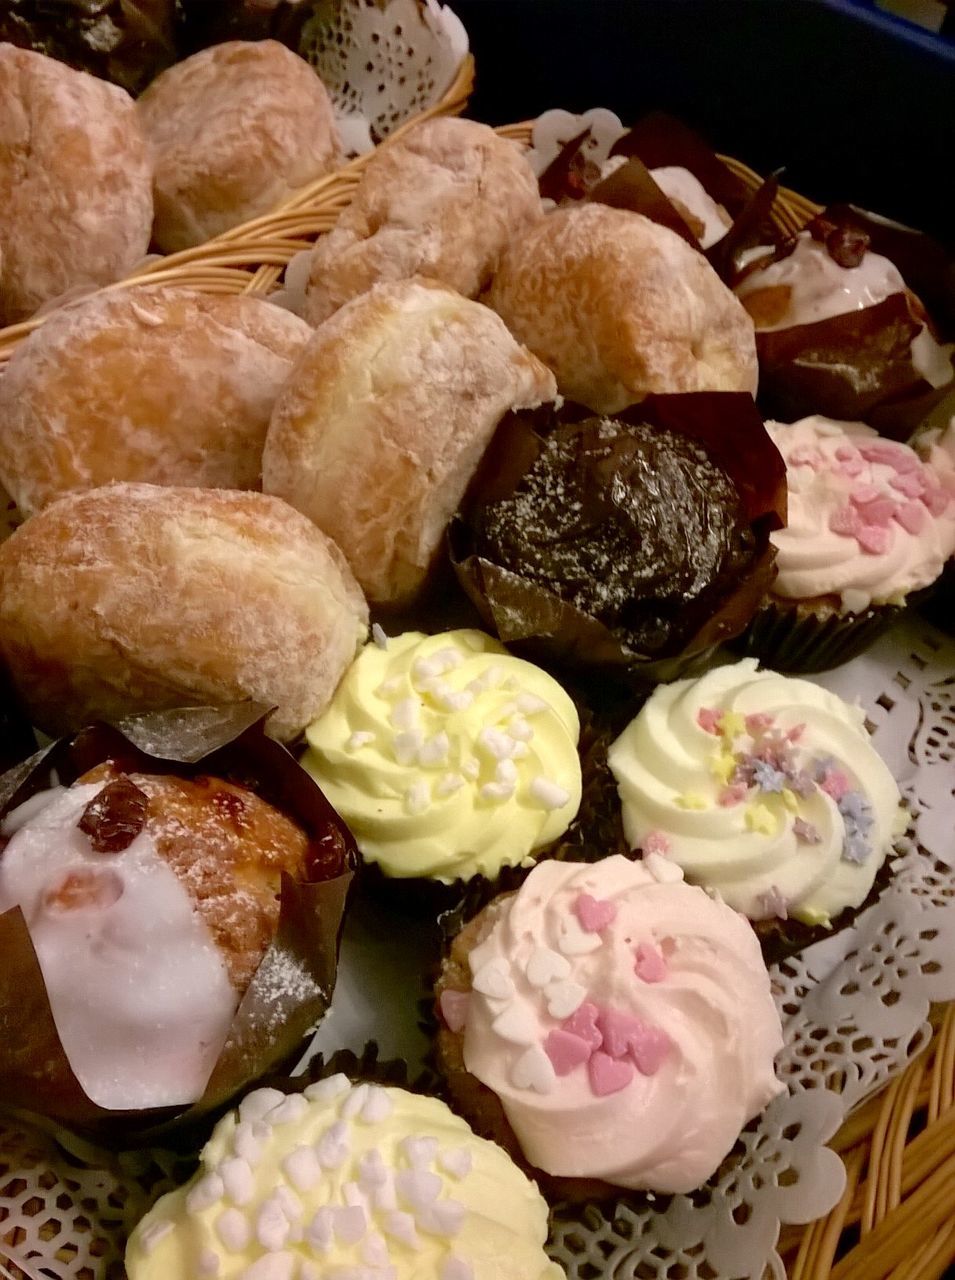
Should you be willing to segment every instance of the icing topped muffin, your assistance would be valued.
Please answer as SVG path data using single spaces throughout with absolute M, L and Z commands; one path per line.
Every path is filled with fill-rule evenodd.
M 508 653 L 495 639 L 471 629 L 428 636 L 413 632 L 369 644 L 346 674 L 327 712 L 306 731 L 309 748 L 302 761 L 352 830 L 364 857 L 395 878 L 430 876 L 446 883 L 479 875 L 496 876 L 504 866 L 517 865 L 563 834 L 580 804 L 579 720 L 571 699 L 554 679 L 537 667 Z
M 202 1153 L 200 1169 L 189 1184 L 163 1197 L 133 1232 L 125 1261 L 130 1280 L 184 1280 L 205 1276 L 228 1280 L 412 1280 L 426 1276 L 439 1280 L 559 1280 L 563 1271 L 546 1258 L 547 1207 L 534 1186 L 493 1143 L 480 1139 L 440 1101 L 393 1088 L 351 1083 L 339 1074 L 306 1088 L 303 1095 L 284 1095 L 270 1088 L 253 1093 L 219 1123 Z
M 609 750 L 609 763 L 619 787 L 626 838 L 631 847 L 665 854 L 690 880 L 717 891 L 730 906 L 755 920 L 792 915 L 811 924 L 826 924 L 846 908 L 858 907 L 864 900 L 900 826 L 900 794 L 892 775 L 867 738 L 862 712 L 816 684 L 758 669 L 755 659 L 745 659 L 695 678 L 659 687 Z
M 498 899 L 485 913 L 482 940 L 470 950 L 471 994 L 443 991 L 439 1006 L 454 1019 L 454 999 L 462 1006 L 464 1064 L 468 1071 L 496 1094 L 528 1162 L 549 1174 L 667 1192 L 687 1192 L 711 1176 L 747 1121 L 781 1091 L 772 1062 L 782 1043 L 780 1024 L 755 935 L 747 922 L 725 905 L 683 882 L 678 866 L 655 855 L 642 864 L 617 855 L 593 864 L 545 861 L 535 868 L 516 894 Z
M 769 423 L 766 428 L 786 461 L 789 508 L 787 527 L 770 534 L 777 551 L 778 576 L 772 587 L 774 595 L 795 601 L 837 595 L 842 612 L 861 612 L 873 604 L 901 602 L 908 593 L 934 583 L 955 547 L 955 475 L 933 465 L 934 458 L 922 463 L 913 448 L 884 439 L 861 423 L 839 423 L 817 415 L 789 425 Z

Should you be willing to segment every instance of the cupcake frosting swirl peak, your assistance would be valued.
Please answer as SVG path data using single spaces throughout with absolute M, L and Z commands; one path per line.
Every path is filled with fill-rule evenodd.
M 858 907 L 867 896 L 899 826 L 900 794 L 892 775 L 867 738 L 862 711 L 810 681 L 758 670 L 756 660 L 746 659 L 693 679 L 660 686 L 609 750 L 609 764 L 618 782 L 626 837 L 632 847 L 663 852 L 694 882 L 715 890 L 732 907 L 755 920 L 790 914 L 808 922 L 825 924 L 844 909 Z
M 553 1175 L 599 1179 L 618 1186 L 670 1192 L 689 1192 L 713 1173 L 746 1122 L 782 1090 L 772 1064 L 782 1042 L 780 1025 L 754 931 L 736 912 L 683 881 L 678 868 L 660 857 L 644 863 L 616 855 L 592 864 L 545 862 L 535 868 L 516 895 L 498 900 L 487 935 L 469 954 L 473 986 L 466 1012 L 464 1059 L 467 1069 L 498 1095 L 528 1161 Z
M 459 630 L 431 636 L 413 632 L 368 645 L 348 672 L 327 712 L 307 730 L 309 749 L 302 761 L 354 833 L 363 855 L 393 877 L 429 876 L 447 882 L 483 874 L 493 878 L 505 866 L 519 864 L 564 833 L 580 804 L 579 720 L 571 699 L 554 679 L 537 667 L 510 654 L 494 639 L 475 630 Z

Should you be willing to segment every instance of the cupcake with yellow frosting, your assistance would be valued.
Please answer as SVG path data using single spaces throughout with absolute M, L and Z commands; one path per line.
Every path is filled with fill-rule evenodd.
M 759 931 L 807 943 L 822 929 L 847 922 L 868 898 L 904 821 L 898 786 L 868 738 L 862 711 L 812 682 L 759 669 L 754 658 L 714 669 L 702 677 L 660 686 L 609 750 L 609 765 L 617 780 L 629 847 L 664 857 L 689 880 L 716 893 L 731 907 L 758 924 Z
M 546 1257 L 547 1206 L 535 1187 L 499 1147 L 477 1136 L 440 1101 L 390 1087 L 352 1083 L 338 1074 L 287 1096 L 271 1088 L 255 1091 L 217 1125 L 191 1182 L 161 1198 L 134 1231 L 127 1249 L 126 1268 L 130 1280 L 396 1280 L 560 1280 L 564 1272 Z
M 349 670 L 326 713 L 306 730 L 308 747 L 302 762 L 354 833 L 362 856 L 390 880 L 432 880 L 446 885 L 479 877 L 494 881 L 505 868 L 529 865 L 562 835 L 576 815 L 581 800 L 581 768 L 578 754 L 579 720 L 572 700 L 556 681 L 539 668 L 508 653 L 500 643 L 477 630 L 458 630 L 430 636 L 414 632 L 370 642 Z

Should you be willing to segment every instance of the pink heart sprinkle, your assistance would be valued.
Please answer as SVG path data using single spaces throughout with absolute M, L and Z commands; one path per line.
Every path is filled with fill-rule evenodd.
M 465 1027 L 470 997 L 468 993 L 446 989 L 441 992 L 439 999 L 439 1010 L 449 1030 L 456 1034 L 462 1031 Z
M 864 525 L 856 531 L 855 536 L 862 551 L 868 554 L 885 554 L 888 550 L 891 543 L 891 532 L 889 528 L 879 526 L 874 525 Z
M 651 944 L 639 943 L 636 949 L 634 970 L 638 978 L 647 983 L 656 983 L 665 979 L 668 971 L 666 962 L 661 952 Z
M 668 1034 L 660 1028 L 645 1023 L 640 1038 L 632 1041 L 630 1047 L 631 1055 L 639 1072 L 645 1076 L 652 1076 L 658 1071 L 672 1048 L 672 1041 Z
M 631 1041 L 642 1033 L 645 1025 L 638 1018 L 608 1006 L 599 1009 L 597 1023 L 603 1038 L 602 1046 L 605 1052 L 615 1059 L 623 1058 L 627 1055 Z
M 851 781 L 844 772 L 828 768 L 819 784 L 821 789 L 835 801 L 837 802 L 845 796 L 847 792 L 851 790 Z
M 922 472 L 913 471 L 909 473 L 897 474 L 890 478 L 889 483 L 891 487 L 911 499 L 920 498 L 927 486 L 927 480 Z
M 944 513 L 951 499 L 949 494 L 940 486 L 932 486 L 927 488 L 922 500 L 927 507 L 931 515 L 937 517 Z
M 664 857 L 668 855 L 671 849 L 671 843 L 668 837 L 661 831 L 649 831 L 641 842 L 641 848 L 644 855 L 657 854 Z
M 586 893 L 580 893 L 573 904 L 573 909 L 584 931 L 598 933 L 612 923 L 617 914 L 617 907 L 611 900 L 599 900 Z
M 581 1039 L 591 1048 L 596 1049 L 601 1047 L 603 1040 L 602 1035 L 596 1024 L 599 1011 L 595 1004 L 588 1002 L 584 1002 L 575 1013 L 561 1024 L 561 1030 L 568 1034 Z
M 924 528 L 927 514 L 924 506 L 915 502 L 909 502 L 899 506 L 895 514 L 896 520 L 906 531 L 913 535 L 919 534 Z
M 856 457 L 842 462 L 838 464 L 837 470 L 851 479 L 853 479 L 863 473 L 865 469 L 865 465 L 861 458 Z
M 897 501 L 890 497 L 882 497 L 864 507 L 860 513 L 866 525 L 883 527 L 887 527 L 892 519 L 899 505 Z
M 834 533 L 850 537 L 855 537 L 862 524 L 861 518 L 857 510 L 851 506 L 840 507 L 829 516 L 829 528 Z
M 557 1076 L 567 1076 L 577 1067 L 588 1061 L 594 1051 L 594 1046 L 578 1036 L 556 1028 L 550 1032 L 544 1042 L 544 1049 L 553 1066 Z
M 634 1068 L 630 1061 L 622 1060 L 615 1060 L 603 1052 L 597 1051 L 588 1061 L 588 1071 L 592 1092 L 599 1097 L 610 1095 L 623 1089 L 631 1082 L 634 1076 Z
M 763 733 L 774 724 L 775 718 L 773 715 L 766 713 L 754 713 L 745 716 L 745 725 L 747 733 L 753 736 Z
M 835 453 L 835 457 L 840 461 L 846 461 L 858 459 L 859 455 L 857 449 L 850 445 L 843 444 L 837 447 Z
M 718 802 L 721 807 L 730 807 L 741 802 L 747 795 L 747 787 L 745 783 L 735 783 L 722 789 L 719 795 Z
M 715 735 L 719 735 L 719 725 L 722 718 L 722 711 L 714 708 L 700 708 L 697 714 L 697 724 L 707 732 Z
M 870 442 L 860 445 L 859 450 L 861 454 L 867 461 L 888 466 L 900 473 L 910 472 L 916 469 L 921 465 L 917 456 L 910 450 L 896 443 L 880 440 Z
M 863 506 L 876 500 L 881 496 L 881 490 L 876 486 L 869 484 L 863 484 L 855 487 L 850 496 L 851 503 L 856 506 Z

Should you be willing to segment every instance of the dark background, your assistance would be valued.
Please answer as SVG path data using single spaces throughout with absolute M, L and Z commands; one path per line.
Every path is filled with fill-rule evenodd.
M 879 13 L 839 0 L 450 0 L 470 34 L 477 65 L 477 86 L 468 114 L 493 124 L 518 121 L 557 105 L 573 111 L 606 105 L 629 123 L 651 107 L 668 109 L 699 129 L 714 146 L 765 172 L 785 165 L 784 183 L 823 203 L 847 198 L 955 241 L 950 191 L 955 163 L 955 45 Z

